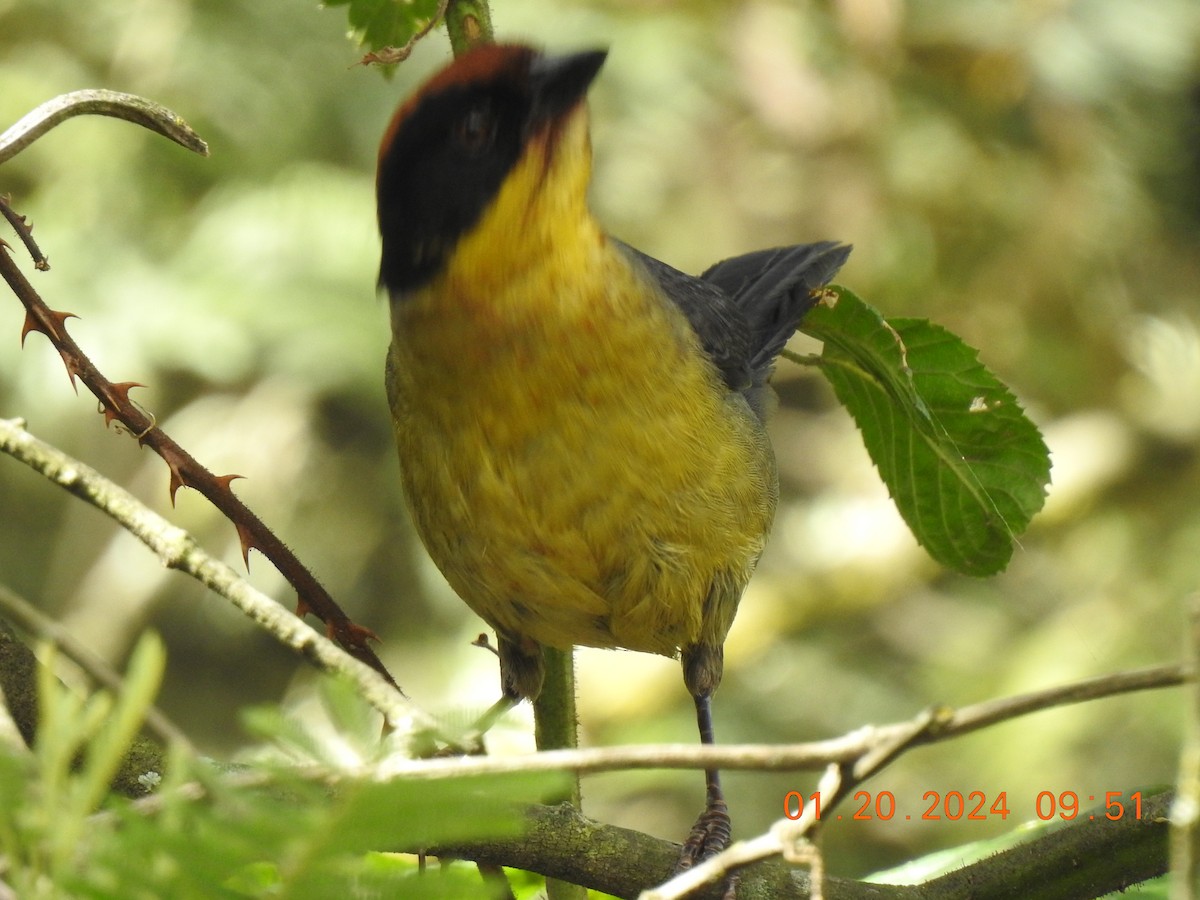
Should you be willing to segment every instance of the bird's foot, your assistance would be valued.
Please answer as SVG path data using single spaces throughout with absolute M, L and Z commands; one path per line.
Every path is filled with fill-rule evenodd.
M 731 821 L 726 804 L 720 800 L 710 804 L 697 820 L 683 846 L 676 869 L 682 871 L 689 869 L 694 865 L 717 854 L 727 848 L 731 842 Z
M 676 867 L 677 874 L 725 850 L 731 844 L 731 821 L 727 807 L 722 799 L 711 803 L 697 820 L 683 846 Z M 726 881 L 725 900 L 733 900 L 736 890 L 737 878 L 736 873 L 729 876 Z

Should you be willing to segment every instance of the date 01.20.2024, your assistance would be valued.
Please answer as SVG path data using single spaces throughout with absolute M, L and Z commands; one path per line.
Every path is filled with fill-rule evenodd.
M 1081 811 L 1081 796 L 1073 791 L 1054 792 L 1042 791 L 1035 798 L 1033 812 L 1037 819 L 1045 821 L 1056 818 L 1071 821 L 1085 814 L 1089 820 L 1102 819 L 1117 821 L 1128 815 L 1141 819 L 1142 794 L 1139 790 L 1129 794 L 1119 791 L 1108 791 L 1103 796 L 1103 808 L 1089 813 Z M 1011 814 L 1006 790 L 990 798 L 984 792 L 974 791 L 965 794 L 958 791 L 941 792 L 930 790 L 921 795 L 926 805 L 918 818 L 922 820 L 981 821 L 997 818 L 1004 820 Z M 891 791 L 859 791 L 853 794 L 857 809 L 845 817 L 851 820 L 893 820 L 898 813 L 895 797 Z M 783 805 L 786 818 L 797 820 L 803 815 L 807 804 L 811 803 L 813 818 L 822 820 L 820 791 L 810 794 L 807 801 L 799 791 L 791 791 L 784 795 Z M 1096 795 L 1088 795 L 1085 800 L 1091 804 L 1097 801 Z M 904 814 L 900 818 L 911 821 L 913 814 Z

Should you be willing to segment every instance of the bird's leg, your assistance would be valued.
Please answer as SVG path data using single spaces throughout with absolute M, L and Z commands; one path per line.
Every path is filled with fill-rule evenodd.
M 683 846 L 676 869 L 682 871 L 726 849 L 731 841 L 731 820 L 720 783 L 719 771 L 714 768 L 705 770 L 706 788 L 706 808 L 693 827 Z M 706 746 L 714 744 L 711 698 L 720 682 L 723 671 L 723 649 L 720 644 L 699 643 L 683 649 L 681 656 L 685 683 L 694 700 L 701 743 Z M 736 889 L 736 875 L 728 880 L 726 896 L 731 897 Z
M 502 691 L 506 697 L 534 700 L 540 695 L 545 674 L 545 667 L 541 645 L 531 639 L 518 636 L 511 636 L 498 632 L 497 637 Z
M 686 870 L 695 864 L 724 850 L 731 843 L 731 821 L 720 782 L 719 770 L 706 768 L 706 808 L 696 822 L 684 844 L 677 867 L 679 871 Z M 694 699 L 701 742 L 705 747 L 714 743 L 710 695 L 696 695 Z
M 533 641 L 509 638 L 498 633 L 498 648 L 493 648 L 483 634 L 473 644 L 492 650 L 499 657 L 502 695 L 474 724 L 469 735 L 468 752 L 484 753 L 482 741 L 483 737 L 499 718 L 525 699 L 533 700 L 540 694 L 544 675 L 542 648 Z

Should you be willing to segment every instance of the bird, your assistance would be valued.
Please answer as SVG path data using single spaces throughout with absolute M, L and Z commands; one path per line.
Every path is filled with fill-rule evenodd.
M 456 57 L 400 103 L 385 131 L 378 154 L 376 194 L 381 247 L 379 286 L 389 305 L 391 328 L 385 383 L 395 431 L 404 497 L 419 538 L 453 590 L 496 632 L 503 696 L 513 703 L 538 697 L 544 676 L 542 648 L 616 648 L 680 658 L 703 744 L 714 743 L 711 699 L 722 678 L 724 641 L 770 530 L 778 498 L 778 471 L 765 424 L 775 399 L 768 382 L 776 359 L 818 293 L 847 259 L 850 247 L 831 241 L 762 250 L 720 261 L 697 277 L 682 272 L 608 235 L 588 204 L 592 162 L 587 94 L 607 57 L 606 49 L 554 53 L 524 44 L 487 43 Z M 731 841 L 731 821 L 717 769 L 706 770 L 706 805 L 679 854 L 681 870 L 723 849 Z

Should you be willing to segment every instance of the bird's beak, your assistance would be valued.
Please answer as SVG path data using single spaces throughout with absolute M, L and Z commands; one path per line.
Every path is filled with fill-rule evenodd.
M 592 50 L 567 55 L 539 56 L 532 62 L 529 75 L 534 103 L 533 114 L 531 120 L 535 127 L 558 120 L 576 106 L 583 98 L 606 58 L 608 50 Z

